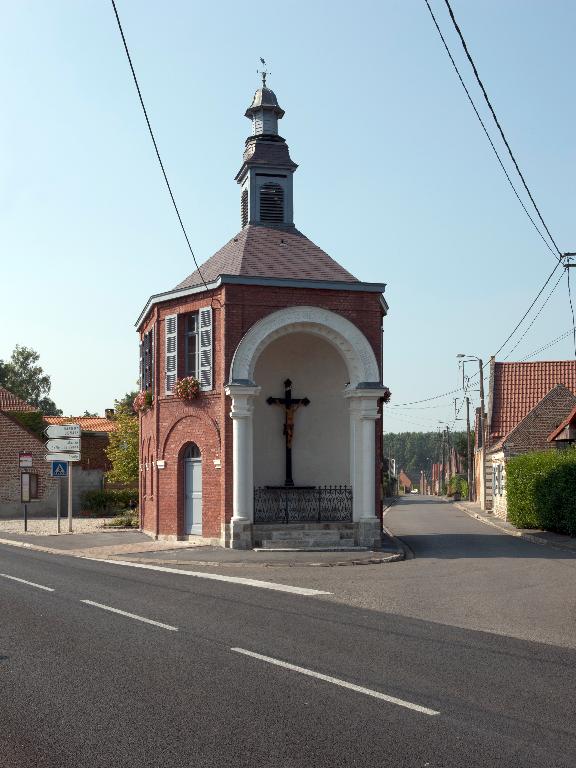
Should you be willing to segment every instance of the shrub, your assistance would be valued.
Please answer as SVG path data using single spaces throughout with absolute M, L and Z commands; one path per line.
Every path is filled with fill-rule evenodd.
M 467 499 L 468 495 L 468 483 L 466 478 L 462 475 L 454 475 L 449 479 L 447 494 L 449 497 L 454 495 L 459 494 L 461 498 Z
M 511 458 L 508 462 L 506 471 L 507 481 L 508 518 L 515 526 L 523 528 L 542 528 L 564 534 L 576 535 L 576 496 L 573 491 L 576 486 L 576 450 L 554 451 L 528 454 Z
M 86 491 L 82 495 L 82 505 L 84 509 L 92 513 L 105 513 L 119 509 L 128 509 L 131 501 L 138 505 L 138 493 L 136 490 L 124 489 L 119 490 Z
M 138 516 L 130 515 L 118 515 L 109 521 L 106 525 L 106 527 L 118 527 L 139 528 L 139 521 Z

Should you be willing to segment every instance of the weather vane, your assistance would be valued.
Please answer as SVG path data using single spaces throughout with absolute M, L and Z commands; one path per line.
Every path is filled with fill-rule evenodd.
M 262 84 L 265 89 L 266 85 L 266 78 L 269 73 L 265 68 L 267 63 L 265 61 L 261 56 L 260 59 L 262 65 L 264 69 L 260 70 L 256 70 L 258 71 L 256 72 L 262 76 Z

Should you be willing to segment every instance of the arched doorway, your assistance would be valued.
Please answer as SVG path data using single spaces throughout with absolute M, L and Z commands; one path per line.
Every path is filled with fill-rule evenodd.
M 185 449 L 183 456 L 184 470 L 184 535 L 202 535 L 202 462 L 200 448 L 194 443 L 190 443 Z

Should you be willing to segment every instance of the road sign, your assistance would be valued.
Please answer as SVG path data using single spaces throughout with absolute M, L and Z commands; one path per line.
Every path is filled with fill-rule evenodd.
M 25 452 L 19 452 L 19 464 L 20 468 L 27 468 L 32 467 L 33 457 L 31 453 Z
M 51 462 L 61 462 L 59 461 L 68 462 L 76 462 L 81 460 L 81 456 L 80 452 L 72 452 L 68 453 L 60 452 L 53 452 L 45 454 L 45 460 Z
M 54 451 L 58 452 L 67 451 L 80 451 L 80 438 L 71 438 L 67 439 L 52 439 L 48 440 L 45 446 L 48 451 Z
M 79 425 L 75 424 L 64 424 L 60 425 L 50 425 L 44 430 L 44 434 L 49 438 L 79 438 L 81 435 L 81 429 Z
M 51 477 L 62 478 L 68 477 L 68 461 L 51 461 Z

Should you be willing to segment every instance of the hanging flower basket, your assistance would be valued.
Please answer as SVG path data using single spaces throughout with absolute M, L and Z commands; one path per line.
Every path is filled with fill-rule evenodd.
M 392 394 L 389 388 L 388 387 L 384 387 L 385 392 L 382 398 L 383 403 L 387 403 L 390 402 Z
M 154 400 L 152 392 L 149 389 L 144 391 L 140 391 L 136 396 L 133 401 L 133 408 L 136 413 L 141 412 L 143 413 L 153 406 L 153 400 Z
M 190 376 L 178 380 L 174 386 L 173 391 L 174 395 L 178 398 L 185 401 L 190 401 L 198 398 L 200 391 L 200 382 L 194 377 Z

